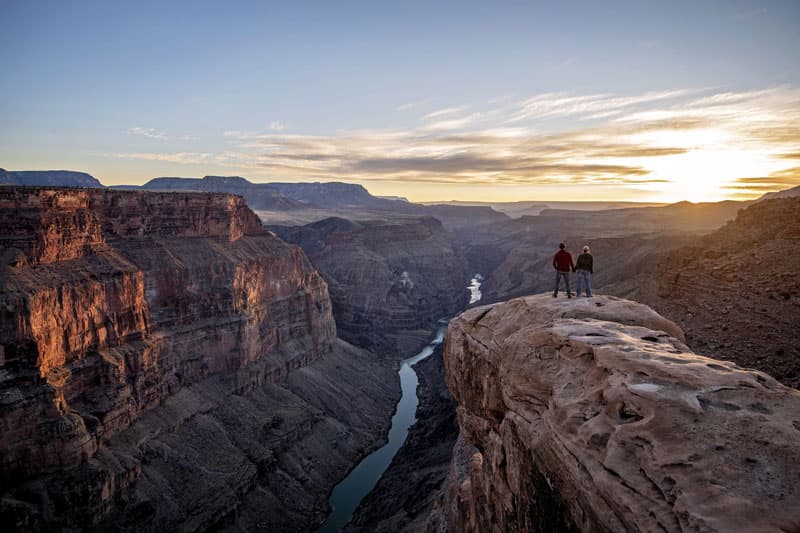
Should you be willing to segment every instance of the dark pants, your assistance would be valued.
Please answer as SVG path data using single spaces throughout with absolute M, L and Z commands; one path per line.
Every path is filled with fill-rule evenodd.
M 557 271 L 556 273 L 555 286 L 553 294 L 554 298 L 557 295 L 559 288 L 561 278 L 563 277 L 566 287 L 566 291 L 568 295 L 570 294 L 569 275 L 569 271 L 565 272 Z

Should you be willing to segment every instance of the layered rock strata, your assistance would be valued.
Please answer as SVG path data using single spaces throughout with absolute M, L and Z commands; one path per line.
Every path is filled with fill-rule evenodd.
M 397 355 L 412 354 L 429 340 L 431 328 L 438 319 L 451 316 L 465 307 L 469 298 L 466 288 L 468 280 L 463 261 L 439 221 L 430 217 L 396 217 L 390 220 L 370 221 L 356 221 L 339 218 L 330 218 L 304 226 L 270 226 L 281 238 L 301 246 L 328 284 L 339 335 L 344 339 L 357 345 L 383 353 Z
M 469 310 L 451 322 L 444 351 L 448 385 L 458 405 L 457 414 L 464 441 L 477 447 L 457 480 L 459 469 L 454 464 L 447 528 L 454 531 L 790 531 L 800 530 L 800 392 L 782 385 L 766 374 L 694 354 L 685 346 L 682 330 L 644 305 L 611 297 L 566 300 L 539 295 Z
M 280 530 L 307 530 L 324 519 L 327 492 L 357 459 L 379 443 L 398 392 L 390 365 L 368 364 L 374 357 L 337 340 L 326 284 L 299 248 L 286 244 L 265 230 L 241 197 L 219 194 L 52 189 L 0 187 L 0 244 L 2 248 L 0 314 L 0 524 L 13 530 L 72 529 L 115 529 L 200 531 L 227 526 L 255 528 L 259 523 Z

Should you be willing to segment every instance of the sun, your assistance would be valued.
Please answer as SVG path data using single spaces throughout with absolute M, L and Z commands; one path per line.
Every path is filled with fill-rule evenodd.
M 643 188 L 653 191 L 653 199 L 665 202 L 689 201 L 694 202 L 712 202 L 735 198 L 750 192 L 755 196 L 761 191 L 747 188 L 742 179 L 767 176 L 786 167 L 786 162 L 774 158 L 767 146 L 742 140 L 733 132 L 717 129 L 704 129 L 687 132 L 667 131 L 650 132 L 638 140 L 650 146 L 677 146 L 686 151 L 681 153 L 649 158 L 644 166 L 650 170 L 648 176 L 653 182 L 645 184 Z

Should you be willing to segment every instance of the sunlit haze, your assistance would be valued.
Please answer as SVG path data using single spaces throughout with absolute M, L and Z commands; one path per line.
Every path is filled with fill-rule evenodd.
M 362 184 L 376 195 L 402 196 L 415 201 L 456 200 L 481 201 L 556 200 L 712 201 L 749 198 L 800 184 L 800 2 L 613 2 L 526 3 L 508 2 L 320 2 L 204 4 L 0 2 L 4 30 L 0 35 L 1 92 L 0 166 L 9 170 L 64 169 L 87 171 L 106 184 L 140 184 L 158 176 L 242 175 L 254 181 L 342 181 Z

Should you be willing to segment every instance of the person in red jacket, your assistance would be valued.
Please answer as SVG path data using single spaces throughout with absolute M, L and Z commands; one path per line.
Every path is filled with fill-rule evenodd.
M 575 268 L 571 254 L 565 250 L 566 246 L 563 242 L 559 244 L 559 251 L 553 256 L 553 266 L 556 271 L 555 289 L 554 287 L 553 298 L 557 297 L 561 278 L 563 277 L 566 286 L 566 290 L 568 298 L 572 298 L 572 293 L 570 292 L 569 277 L 569 271 L 575 272 Z

